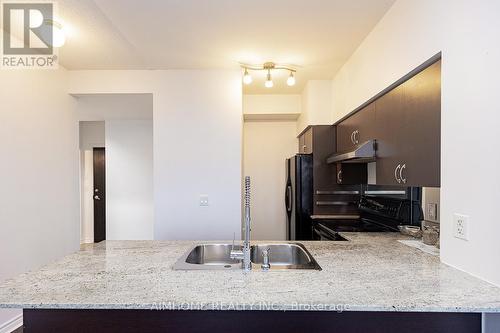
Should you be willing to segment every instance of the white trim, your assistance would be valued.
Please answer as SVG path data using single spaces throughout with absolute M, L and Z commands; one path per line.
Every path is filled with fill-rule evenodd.
M 19 314 L 8 321 L 0 325 L 0 333 L 10 333 L 23 325 L 23 315 Z

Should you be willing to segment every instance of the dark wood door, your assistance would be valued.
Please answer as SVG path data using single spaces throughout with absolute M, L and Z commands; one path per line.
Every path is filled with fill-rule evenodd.
M 314 153 L 313 152 L 313 131 L 314 127 L 311 126 L 304 132 L 299 136 L 299 153 L 310 154 Z
M 93 148 L 93 164 L 94 200 L 94 242 L 96 243 L 106 239 L 106 208 L 105 169 L 105 148 Z
M 441 62 L 439 61 L 424 70 L 378 99 L 376 105 L 377 173 L 377 184 L 382 185 L 425 186 L 440 187 L 440 72 Z
M 405 115 L 404 122 L 400 130 L 404 147 L 399 153 L 401 161 L 401 170 L 400 175 L 406 186 L 419 186 L 440 187 L 440 140 L 441 124 L 440 120 L 441 110 L 441 62 L 439 61 L 418 74 L 403 84 Z
M 398 182 L 399 176 L 396 169 L 401 165 L 401 159 L 399 155 L 400 151 L 404 149 L 404 137 L 401 129 L 401 125 L 407 122 L 406 115 L 403 103 L 403 86 L 400 85 L 376 100 L 376 129 L 377 149 L 376 172 L 376 181 L 378 185 L 400 185 Z
M 374 127 L 375 119 L 375 103 L 371 103 L 359 111 L 337 125 L 337 152 L 343 152 L 350 151 L 367 141 L 374 139 L 375 131 Z

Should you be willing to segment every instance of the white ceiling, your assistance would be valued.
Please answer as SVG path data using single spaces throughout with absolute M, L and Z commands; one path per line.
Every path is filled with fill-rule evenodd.
M 269 89 L 263 87 L 263 71 L 253 84 L 244 87 L 244 93 L 300 93 L 305 82 L 310 79 L 330 79 L 339 69 L 390 7 L 395 0 L 228 0 L 58 0 L 59 18 L 68 29 L 67 45 L 60 49 L 61 64 L 68 69 L 181 69 L 238 68 L 238 62 L 257 63 L 268 61 L 291 64 L 298 66 L 296 87 L 288 87 L 285 83 L 288 73 L 275 74 L 275 88 Z

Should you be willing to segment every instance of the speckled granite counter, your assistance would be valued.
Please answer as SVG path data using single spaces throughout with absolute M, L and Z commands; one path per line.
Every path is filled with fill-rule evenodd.
M 324 270 L 320 271 L 253 271 L 248 274 L 238 271 L 173 271 L 172 267 L 176 260 L 193 245 L 202 242 L 186 241 L 111 241 L 86 246 L 80 251 L 36 271 L 24 274 L 0 284 L 0 307 L 28 308 L 113 309 L 189 308 L 194 309 L 323 310 L 461 312 L 500 312 L 500 288 L 440 263 L 438 258 L 397 242 L 403 236 L 390 233 L 344 233 L 351 242 L 303 242 Z

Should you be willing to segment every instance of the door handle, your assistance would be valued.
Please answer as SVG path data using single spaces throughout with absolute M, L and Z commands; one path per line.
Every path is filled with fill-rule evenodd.
M 101 200 L 99 196 L 97 195 L 95 195 L 94 198 L 96 200 Z
M 403 184 L 406 184 L 407 180 L 403 175 L 404 168 L 405 170 L 406 168 L 406 164 L 403 164 L 400 169 L 399 171 L 399 175 L 401 180 Z
M 397 176 L 400 175 L 399 172 L 399 171 L 401 168 L 401 164 L 397 164 L 399 165 L 395 168 L 394 173 L 395 178 L 398 183 L 401 183 L 401 179 Z
M 287 210 L 289 213 L 292 209 L 292 199 L 291 186 L 287 186 L 287 199 Z

